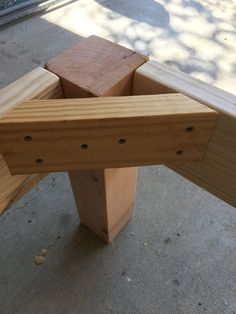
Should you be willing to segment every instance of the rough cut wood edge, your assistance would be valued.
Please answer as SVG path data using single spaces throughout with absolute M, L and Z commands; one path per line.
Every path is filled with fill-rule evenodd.
M 236 109 L 236 96 L 192 77 L 186 74 L 154 61 L 149 61 L 138 69 L 135 73 L 133 84 L 133 95 L 140 95 L 180 92 L 200 102 L 205 104 L 219 112 L 219 116 L 214 133 L 213 133 L 205 156 L 204 161 L 188 162 L 167 166 L 183 176 L 231 205 L 236 206 Z
M 56 98 L 63 97 L 59 79 L 57 76 L 40 67 L 39 67 L 23 76 L 0 91 L 0 118 L 8 111 L 22 102 L 34 98 L 42 99 L 49 98 Z M 4 212 L 8 208 L 45 177 L 45 174 L 21 175 L 12 176 L 7 167 L 2 155 L 0 153 L 0 214 Z
M 36 100 L 25 102 L 5 115 L 0 121 L 0 148 L 11 172 L 15 174 L 55 171 L 66 171 L 76 169 L 94 169 L 116 167 L 125 167 L 141 165 L 151 165 L 166 162 L 173 162 L 181 160 L 201 160 L 206 150 L 209 138 L 213 130 L 218 114 L 207 106 L 201 104 L 182 94 L 169 94 L 167 95 L 131 96 L 117 97 L 97 97 L 81 99 Z M 24 140 L 30 137 L 30 141 Z

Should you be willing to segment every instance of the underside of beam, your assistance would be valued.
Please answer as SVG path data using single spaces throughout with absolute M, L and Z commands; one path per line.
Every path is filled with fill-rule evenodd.
M 170 94 L 172 95 L 113 97 L 57 100 L 45 101 L 33 101 L 27 102 L 16 108 L 3 117 L 0 122 L 0 149 L 3 153 L 11 173 L 27 173 L 70 170 L 75 169 L 91 169 L 117 167 L 126 167 L 138 165 L 147 165 L 190 160 L 198 160 L 202 159 L 217 118 L 217 112 L 181 94 Z

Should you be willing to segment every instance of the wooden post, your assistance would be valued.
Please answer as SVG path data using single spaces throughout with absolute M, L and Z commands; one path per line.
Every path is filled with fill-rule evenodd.
M 82 41 L 76 46 L 51 60 L 46 64 L 46 68 L 60 77 L 64 92 L 66 98 L 71 98 L 101 96 L 111 96 L 130 95 L 132 88 L 132 80 L 135 69 L 147 61 L 146 57 L 116 44 L 95 36 L 92 36 L 87 39 Z M 127 169 L 101 169 L 89 171 L 74 171 L 69 173 L 72 187 L 79 211 L 80 221 L 107 243 L 111 242 L 121 229 L 131 217 L 135 199 L 137 168 L 131 168 Z
M 79 213 L 81 222 L 106 242 L 110 243 L 124 226 L 130 218 L 134 207 L 136 190 L 137 168 L 121 168 L 119 169 L 105 169 L 86 171 L 74 171 L 69 173 L 72 186 L 76 201 L 78 205 Z

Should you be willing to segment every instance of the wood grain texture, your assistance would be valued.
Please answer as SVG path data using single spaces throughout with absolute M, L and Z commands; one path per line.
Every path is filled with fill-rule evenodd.
M 133 87 L 133 95 L 142 95 L 174 93 L 182 93 L 201 103 L 205 104 L 215 110 L 226 114 L 236 119 L 236 96 L 213 86 L 175 69 L 155 61 L 149 61 L 137 69 L 134 76 Z
M 147 61 L 147 57 L 140 54 L 134 51 L 121 46 L 97 36 L 91 36 L 74 47 L 55 57 L 46 64 L 46 68 L 60 77 L 63 85 L 65 96 L 70 98 L 79 97 L 105 96 L 124 95 L 130 95 L 132 86 L 132 77 L 135 69 Z
M 25 100 L 36 98 L 40 99 L 49 98 L 55 98 L 62 97 L 62 91 L 59 80 L 57 76 L 39 67 L 20 78 L 0 91 L 0 117 L 2 117 L 5 113 Z M 1 153 L 0 156 L 0 214 L 6 209 L 8 208 L 41 180 L 45 176 L 44 174 L 22 175 L 12 176 L 10 173 Z
M 134 75 L 133 93 L 137 95 L 156 94 L 166 92 L 172 93 L 180 92 L 210 107 L 219 112 L 219 117 L 203 161 L 187 162 L 167 166 L 196 184 L 232 205 L 236 207 L 236 96 L 192 77 L 155 61 L 151 61 L 139 68 Z
M 66 98 L 72 98 L 102 96 L 119 96 L 130 95 L 132 86 L 132 80 L 135 69 L 146 61 L 147 57 L 141 55 L 133 51 L 98 37 L 94 36 L 80 42 L 77 46 L 58 56 L 47 63 L 46 67 L 53 72 L 60 76 Z M 80 221 L 99 236 L 106 242 L 110 242 L 127 222 L 130 219 L 134 205 L 137 173 L 137 168 L 133 167 L 128 169 L 113 169 L 87 170 L 89 171 L 79 170 L 69 172 L 71 182 L 78 208 L 80 217 Z M 116 213 L 114 214 L 114 206 L 116 206 Z M 120 195 L 126 195 L 126 197 L 120 197 Z
M 115 167 L 125 167 L 139 165 L 150 165 L 159 163 L 202 159 L 217 118 L 217 112 L 181 94 L 171 94 L 169 95 L 133 96 L 119 97 L 105 97 L 77 99 L 29 101 L 8 112 L 0 121 L 0 148 L 11 172 L 16 174 L 27 173 L 70 170 L 77 169 L 93 169 Z
M 81 221 L 86 226 L 106 242 L 109 243 L 113 240 L 131 217 L 134 206 L 136 189 L 137 173 L 136 168 L 130 168 L 90 170 L 84 171 L 72 171 L 69 173 L 72 186 L 76 201 L 77 202 Z

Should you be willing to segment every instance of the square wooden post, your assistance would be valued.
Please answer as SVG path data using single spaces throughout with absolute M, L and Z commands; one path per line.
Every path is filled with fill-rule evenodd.
M 132 89 L 132 82 L 134 71 L 141 65 L 147 61 L 147 57 L 139 54 L 131 50 L 96 36 L 92 36 L 87 39 L 82 41 L 76 46 L 68 50 L 51 60 L 46 64 L 46 68 L 60 77 L 64 92 L 65 98 L 72 98 L 102 96 L 120 96 L 131 95 Z M 74 171 L 69 173 L 71 183 L 78 209 L 81 223 L 85 225 L 107 243 L 111 242 L 118 233 L 131 217 L 135 201 L 135 197 L 137 174 L 137 167 L 133 168 L 111 169 L 102 169 L 86 171 Z

